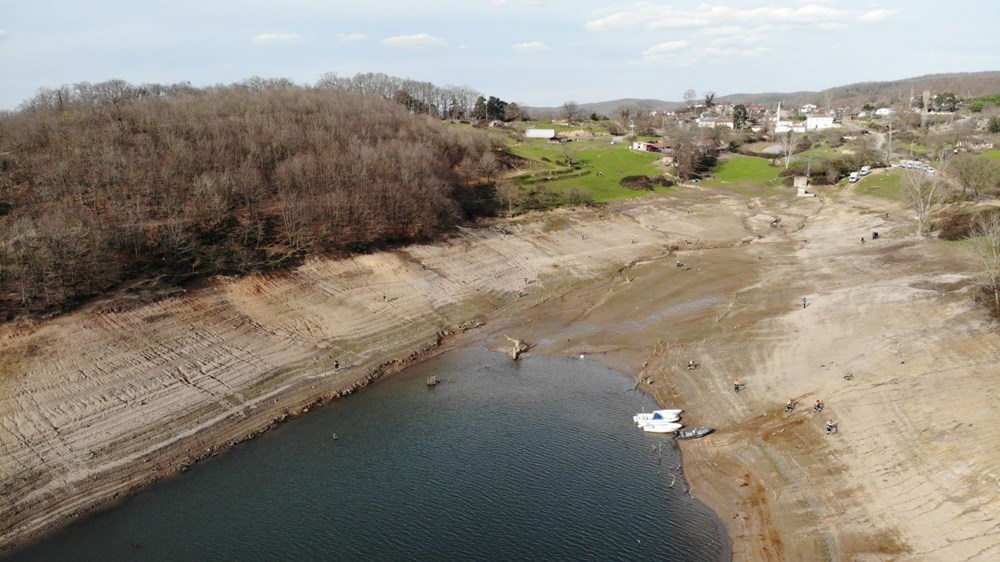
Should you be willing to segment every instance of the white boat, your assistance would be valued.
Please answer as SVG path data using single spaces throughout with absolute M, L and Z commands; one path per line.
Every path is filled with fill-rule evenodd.
M 682 428 L 684 426 L 680 423 L 672 422 L 668 422 L 660 420 L 651 420 L 644 423 L 641 427 L 645 432 L 656 433 L 672 433 Z
M 633 419 L 637 425 L 642 426 L 646 421 L 655 420 L 660 420 L 673 422 L 678 420 L 683 410 L 679 409 L 665 409 L 663 410 L 656 410 L 652 412 L 645 412 L 636 414 Z

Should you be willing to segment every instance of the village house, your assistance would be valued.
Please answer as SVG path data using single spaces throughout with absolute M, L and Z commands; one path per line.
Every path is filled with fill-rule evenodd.
M 632 150 L 644 152 L 661 152 L 665 149 L 670 148 L 668 144 L 642 141 L 633 141 L 630 147 Z
M 727 117 L 719 116 L 700 116 L 697 121 L 697 126 L 703 128 L 709 128 L 724 127 L 733 128 L 734 126 L 732 119 Z
M 805 126 L 805 130 L 818 130 L 829 129 L 834 126 L 834 118 L 832 115 L 824 114 L 809 114 L 806 119 Z
M 818 107 L 813 104 L 806 104 L 800 107 L 799 113 L 805 114 L 809 114 L 817 111 Z

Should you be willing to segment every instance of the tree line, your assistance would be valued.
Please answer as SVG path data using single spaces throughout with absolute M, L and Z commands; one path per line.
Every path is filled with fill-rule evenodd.
M 241 84 L 198 89 L 186 84 L 155 87 L 113 81 L 93 85 L 85 83 L 42 91 L 14 113 L 0 116 L 0 319 L 62 310 L 80 301 L 142 279 L 157 279 L 170 285 L 197 276 L 257 271 L 292 263 L 309 254 L 342 254 L 433 237 L 472 217 L 492 214 L 496 209 L 494 187 L 482 177 L 496 165 L 489 137 L 477 131 L 449 128 L 392 100 L 360 95 L 342 88 L 298 87 L 281 80 L 252 79 Z

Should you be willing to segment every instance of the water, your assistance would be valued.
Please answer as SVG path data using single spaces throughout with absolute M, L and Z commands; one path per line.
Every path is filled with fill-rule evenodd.
M 641 400 L 627 377 L 589 361 L 526 356 L 517 364 L 505 356 L 481 350 L 464 350 L 445 355 L 322 408 L 210 460 L 14 554 L 12 560 L 260 560 L 321 559 L 342 560 L 652 560 L 718 561 L 729 553 L 717 519 L 705 506 L 685 495 L 672 438 L 645 434 L 630 421 Z M 427 388 L 424 380 L 435 373 L 442 381 L 436 388 Z

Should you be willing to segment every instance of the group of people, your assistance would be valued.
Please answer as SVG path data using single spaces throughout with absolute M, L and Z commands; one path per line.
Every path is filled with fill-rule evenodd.
M 833 419 L 829 419 L 825 426 L 825 432 L 829 434 L 837 431 L 837 425 Z M 813 412 L 821 412 L 824 408 L 824 404 L 822 400 L 816 399 L 813 405 Z M 789 399 L 786 404 L 786 412 L 793 412 L 795 405 L 794 399 Z

